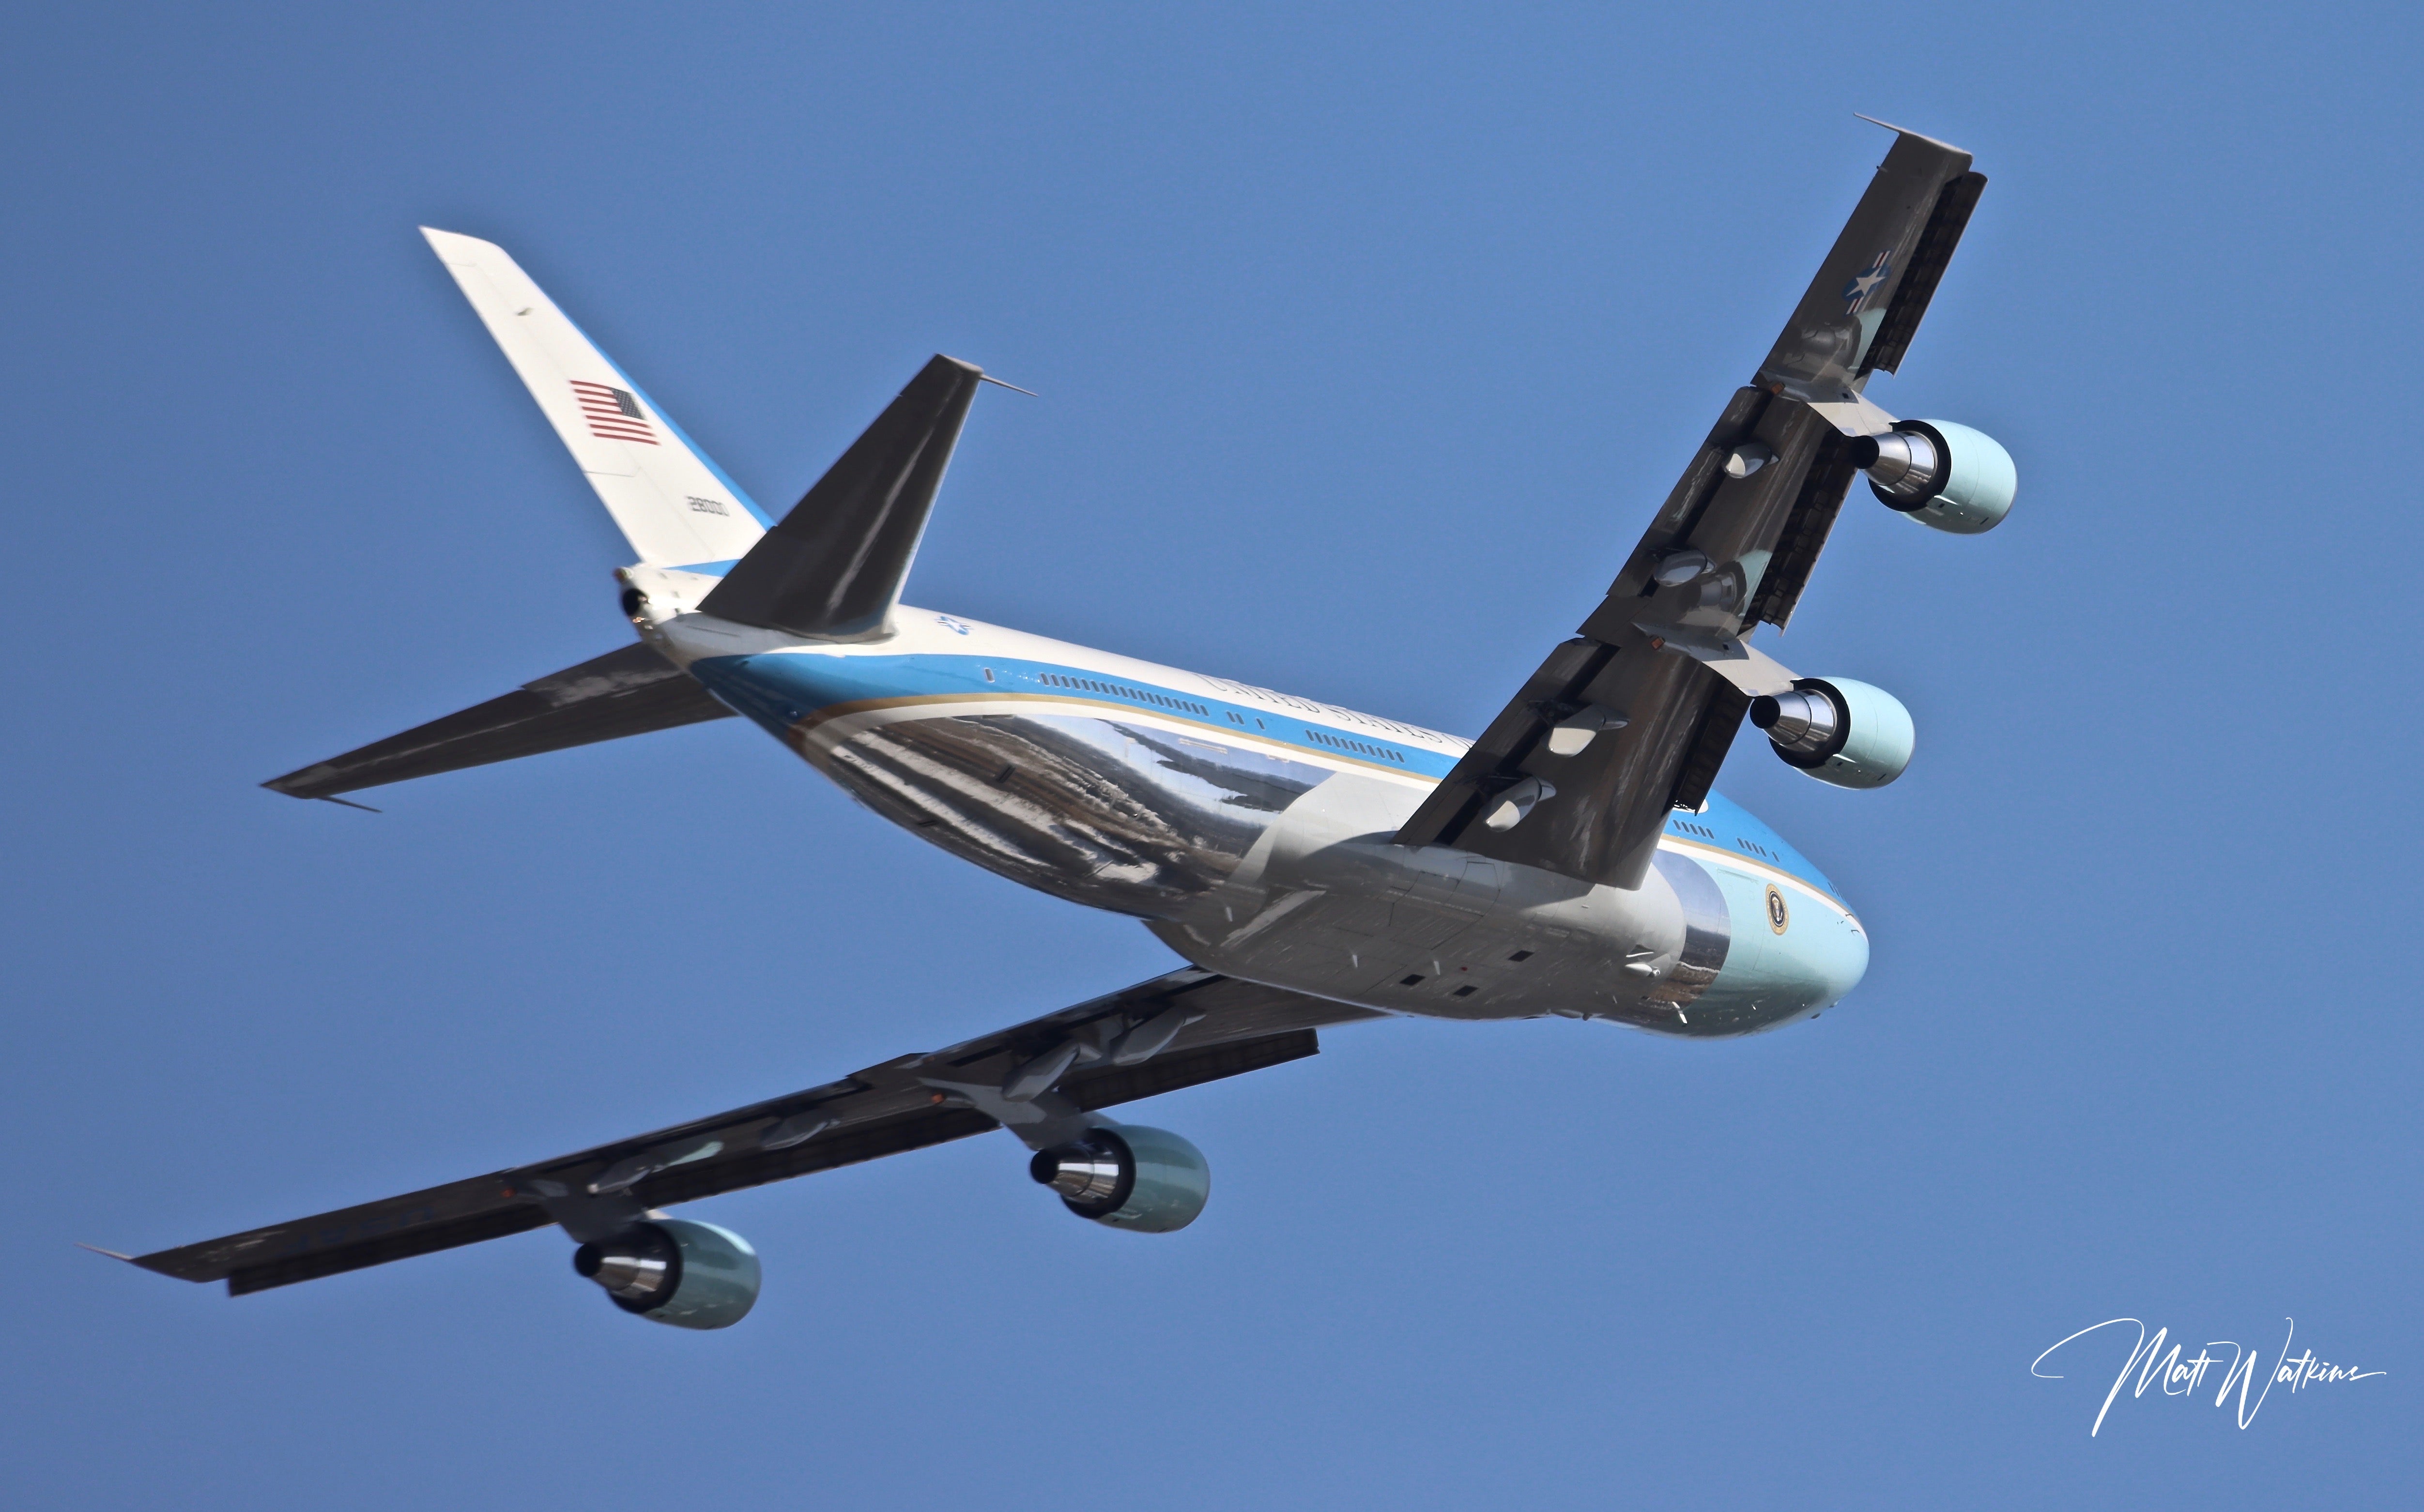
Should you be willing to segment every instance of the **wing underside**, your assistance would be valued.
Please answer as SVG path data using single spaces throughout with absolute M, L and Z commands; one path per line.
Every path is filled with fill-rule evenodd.
M 656 1208 L 966 1138 L 1032 1115 L 1066 1118 L 1317 1054 L 1317 1027 L 1379 1016 L 1367 1010 L 1188 969 L 933 1053 L 902 1057 L 821 1086 L 581 1153 L 133 1259 L 144 1268 L 192 1281 L 226 1281 L 231 1295 L 260 1291 L 563 1222 L 580 1237 L 585 1220 L 607 1229 Z M 1033 1068 L 1058 1060 L 1064 1070 L 1039 1077 Z M 1142 1035 L 1150 1054 L 1122 1054 Z
M 1899 363 L 1985 184 L 1966 152 L 1902 132 L 1755 380 L 1733 396 L 1597 609 L 1547 659 L 1395 836 L 1403 844 L 1442 844 L 1623 888 L 1641 884 L 1669 810 L 1701 805 L 1755 693 L 1789 686 L 1790 675 L 1746 644 L 1757 623 L 1788 623 L 1855 476 L 1849 439 L 1891 424 L 1862 392 L 1870 374 Z

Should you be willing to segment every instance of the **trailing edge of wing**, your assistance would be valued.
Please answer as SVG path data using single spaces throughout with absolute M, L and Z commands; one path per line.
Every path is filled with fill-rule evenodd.
M 726 619 L 818 638 L 840 640 L 872 637 L 885 630 L 982 373 L 972 365 L 940 355 L 933 358 L 780 522 L 751 549 L 700 604 L 701 611 Z
M 638 1208 L 654 1208 L 953 1140 L 997 1128 L 997 1120 L 940 1088 L 1006 1083 L 1022 1065 L 1074 1038 L 1106 1042 L 1104 1030 L 1143 1025 L 1175 1010 L 1188 1021 L 1164 1047 L 1136 1064 L 1107 1056 L 1060 1080 L 1056 1093 L 1081 1110 L 1099 1109 L 1317 1054 L 1316 1027 L 1382 1016 L 1370 1011 L 1188 968 L 931 1054 L 905 1056 L 819 1087 L 566 1156 L 132 1259 L 143 1268 L 195 1282 L 226 1280 L 231 1294 L 241 1295 L 539 1228 L 556 1220 L 546 1202 L 605 1185 Z
M 1985 185 L 1985 177 L 1973 172 L 1968 152 L 1913 133 L 1900 132 L 1759 372 L 1755 386 L 1817 405 L 1852 400 L 1874 370 L 1892 371 L 1901 359 Z
M 523 685 L 513 692 L 263 783 L 274 791 L 307 799 L 325 798 L 379 785 L 730 716 L 732 711 L 646 645 L 635 644 Z

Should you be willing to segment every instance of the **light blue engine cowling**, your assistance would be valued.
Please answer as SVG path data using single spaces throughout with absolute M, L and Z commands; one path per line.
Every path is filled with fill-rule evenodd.
M 1892 695 L 1874 686 L 1846 678 L 1802 678 L 1790 692 L 1754 699 L 1748 715 L 1753 724 L 1769 735 L 1779 758 L 1823 781 L 1851 788 L 1874 788 L 1891 783 L 1906 769 L 1915 749 L 1915 728 L 1907 709 Z
M 575 1271 L 598 1282 L 619 1308 L 661 1323 L 695 1329 L 723 1329 L 740 1321 L 753 1307 L 761 1287 L 760 1263 L 753 1248 L 741 1235 L 716 1225 L 661 1218 L 636 1225 L 609 1240 L 582 1244 L 574 1253 Z
M 1112 1227 L 1153 1233 L 1172 1232 L 1189 1225 L 1205 1206 L 1209 1192 L 1208 1162 L 1192 1143 L 1166 1130 L 1105 1122 L 1090 1130 L 1082 1140 L 1037 1152 L 1029 1168 L 1035 1182 L 1054 1187 L 1071 1212 Z
M 1982 533 L 2001 521 L 2017 497 L 2017 470 L 2005 448 L 1979 430 L 1950 422 L 1901 421 L 1886 435 L 1862 438 L 1854 445 L 1854 463 L 1868 471 L 1873 490 L 1885 504 L 1936 529 L 1955 533 Z

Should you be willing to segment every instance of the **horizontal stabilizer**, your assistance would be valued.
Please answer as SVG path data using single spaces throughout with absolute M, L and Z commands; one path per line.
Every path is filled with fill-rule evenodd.
M 392 737 L 263 783 L 264 788 L 299 798 L 318 799 L 390 783 L 730 716 L 732 711 L 653 649 L 635 644 L 531 682 L 517 691 Z
M 975 366 L 940 355 L 933 358 L 789 514 L 747 552 L 699 606 L 702 612 L 731 621 L 837 641 L 869 638 L 885 632 L 982 373 Z

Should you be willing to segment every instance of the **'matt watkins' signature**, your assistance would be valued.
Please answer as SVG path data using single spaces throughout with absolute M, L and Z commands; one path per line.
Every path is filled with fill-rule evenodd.
M 2134 1369 L 2139 1374 L 2132 1396 L 2143 1396 L 2150 1386 L 2159 1385 L 2165 1395 L 2188 1397 L 2199 1392 L 2210 1373 L 2219 1370 L 2220 1384 L 2213 1405 L 2223 1407 L 2236 1385 L 2239 1393 L 2238 1424 L 2242 1431 L 2251 1424 L 2273 1384 L 2286 1385 L 2291 1393 L 2306 1387 L 2384 1376 L 2386 1371 L 2360 1371 L 2317 1359 L 2310 1348 L 2292 1358 L 2288 1352 L 2294 1334 L 2294 1319 L 2277 1359 L 2261 1390 L 2249 1401 L 2257 1356 L 2231 1341 L 2208 1341 L 2194 1356 L 2183 1359 L 2184 1344 L 2176 1343 L 2165 1351 L 2166 1329 L 2158 1329 L 2149 1340 L 2144 1322 L 2127 1317 L 2108 1320 L 2073 1333 L 2043 1352 L 2032 1365 L 2032 1374 L 2047 1379 L 2063 1378 L 2037 1368 L 2059 1350 L 2097 1331 L 2127 1325 L 2137 1329 L 2137 1342 L 2110 1389 L 2089 1432 L 2095 1437 Z M 2225 1359 L 2211 1353 L 2221 1348 L 2231 1351 Z

